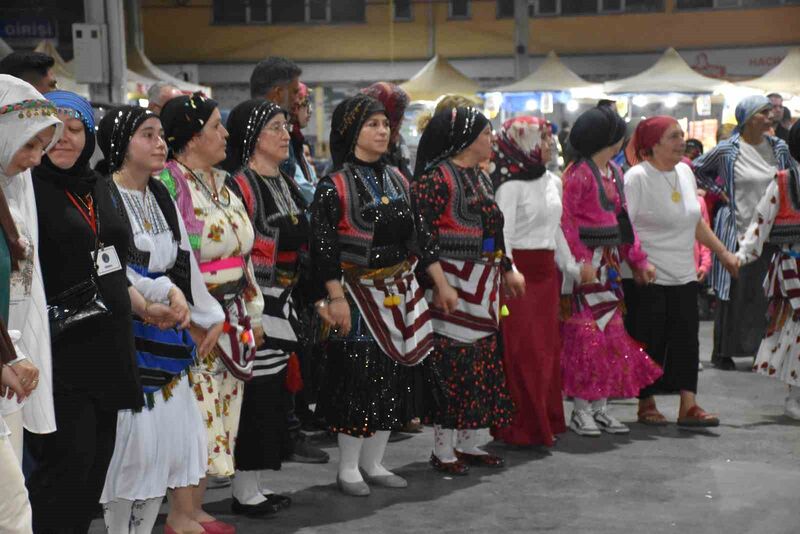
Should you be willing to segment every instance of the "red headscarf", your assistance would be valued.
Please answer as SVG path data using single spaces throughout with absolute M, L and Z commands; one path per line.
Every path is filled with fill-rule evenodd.
M 388 82 L 377 82 L 361 90 L 361 93 L 373 97 L 382 103 L 386 111 L 386 114 L 389 120 L 391 132 L 390 137 L 392 143 L 396 143 L 399 135 L 399 126 L 401 125 L 405 111 L 410 101 L 409 95 L 403 89 L 396 85 Z
M 639 163 L 644 160 L 644 156 L 646 151 L 653 148 L 660 140 L 668 128 L 679 123 L 675 118 L 668 116 L 655 116 L 644 120 L 639 123 L 625 150 L 626 157 L 630 165 L 634 165 Z

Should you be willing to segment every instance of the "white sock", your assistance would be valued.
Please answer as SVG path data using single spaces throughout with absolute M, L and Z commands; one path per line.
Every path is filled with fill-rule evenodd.
M 591 408 L 592 412 L 596 412 L 601 411 L 605 409 L 607 403 L 607 399 L 603 398 L 598 400 L 592 401 L 591 406 Z
M 104 518 L 108 534 L 131 534 L 134 532 L 131 526 L 132 508 L 134 503 L 133 501 L 121 499 L 103 504 Z
M 484 451 L 478 447 L 478 429 L 459 429 L 457 435 L 456 448 L 461 452 L 474 455 L 484 455 L 489 454 L 485 451 Z
M 359 459 L 364 441 L 364 438 L 355 437 L 342 433 L 338 433 L 337 437 L 340 456 L 338 471 L 339 478 L 344 482 L 354 483 L 355 482 L 364 482 L 358 468 L 359 464 Z
M 448 463 L 455 462 L 457 459 L 455 455 L 453 443 L 454 441 L 454 430 L 442 428 L 440 425 L 434 425 L 434 454 L 442 463 Z
M 232 481 L 232 494 L 241 504 L 248 505 L 257 505 L 267 500 L 260 492 L 258 482 L 259 471 L 243 471 L 237 470 Z
M 393 474 L 383 466 L 382 462 L 390 435 L 390 431 L 377 431 L 373 436 L 364 440 L 361 451 L 359 465 L 369 476 L 385 476 Z
M 140 500 L 133 503 L 131 514 L 131 527 L 130 532 L 136 534 L 151 534 L 160 510 L 162 501 L 162 497 L 157 497 L 146 500 Z
M 589 411 L 591 407 L 590 402 L 583 399 L 578 398 L 574 398 L 573 404 L 575 410 L 584 411 Z

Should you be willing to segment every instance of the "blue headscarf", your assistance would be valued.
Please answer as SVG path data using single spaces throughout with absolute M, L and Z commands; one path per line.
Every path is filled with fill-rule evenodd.
M 90 166 L 90 160 L 96 147 L 95 122 L 91 106 L 87 100 L 74 93 L 59 90 L 44 94 L 45 98 L 54 104 L 59 114 L 78 119 L 84 124 L 85 140 L 84 146 L 79 156 L 71 168 L 64 169 L 55 165 L 47 154 L 43 157 L 40 165 L 33 170 L 34 177 L 55 183 L 77 194 L 86 195 L 92 191 L 97 180 L 97 175 Z
M 60 174 L 75 177 L 86 177 L 93 174 L 89 164 L 96 146 L 95 121 L 91 105 L 84 97 L 68 91 L 58 90 L 44 94 L 45 98 L 54 104 L 58 112 L 80 120 L 84 124 L 85 134 L 85 145 L 79 157 L 72 168 L 66 170 L 56 167 L 45 154 L 41 165 Z
M 770 101 L 766 96 L 760 95 L 753 95 L 742 99 L 736 107 L 735 114 L 737 125 L 734 131 L 740 133 L 744 129 L 745 125 L 754 115 L 767 108 L 771 107 Z

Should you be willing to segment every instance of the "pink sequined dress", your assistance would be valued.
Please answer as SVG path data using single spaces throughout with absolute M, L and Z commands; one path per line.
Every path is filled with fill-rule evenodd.
M 561 223 L 565 237 L 576 260 L 592 263 L 598 271 L 599 283 L 582 285 L 578 281 L 566 279 L 561 293 L 569 293 L 563 297 L 561 331 L 563 341 L 561 358 L 563 389 L 565 395 L 590 401 L 611 397 L 626 398 L 635 397 L 642 388 L 654 382 L 662 373 L 661 368 L 651 360 L 640 344 L 628 335 L 623 324 L 623 298 L 619 264 L 623 259 L 634 269 L 646 268 L 648 256 L 642 249 L 635 231 L 633 244 L 613 245 L 608 243 L 619 242 L 619 228 L 616 215 L 621 209 L 620 196 L 610 169 L 606 175 L 595 174 L 589 162 L 582 160 L 568 169 L 563 176 L 563 209 Z M 621 184 L 622 174 L 616 169 Z

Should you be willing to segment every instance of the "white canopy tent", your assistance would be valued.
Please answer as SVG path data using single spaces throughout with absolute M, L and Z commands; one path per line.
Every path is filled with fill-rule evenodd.
M 773 92 L 794 95 L 800 95 L 800 47 L 792 47 L 781 62 L 759 78 L 740 82 L 740 86 L 750 87 L 758 89 L 769 93 Z
M 139 48 L 129 46 L 127 53 L 127 60 L 129 71 L 129 80 L 131 76 L 131 71 L 137 77 L 153 80 L 149 83 L 154 83 L 158 81 L 166 82 L 185 92 L 193 92 L 202 91 L 206 96 L 211 96 L 211 88 L 207 86 L 195 84 L 175 77 L 167 73 L 153 64 Z
M 669 93 L 702 94 L 718 93 L 733 86 L 729 82 L 704 76 L 694 71 L 683 59 L 674 48 L 669 48 L 653 66 L 631 77 L 605 82 L 604 87 L 605 92 L 609 94 L 662 94 Z
M 435 55 L 425 66 L 406 82 L 400 85 L 410 96 L 412 100 L 435 100 L 442 95 L 455 94 L 474 99 L 479 87 L 478 83 L 474 81 L 456 69 L 443 57 Z
M 524 92 L 558 92 L 565 91 L 588 94 L 592 93 L 598 97 L 602 92 L 602 85 L 589 82 L 580 77 L 563 63 L 554 51 L 550 51 L 541 65 L 533 72 L 527 76 L 515 82 L 492 89 L 492 91 L 505 93 Z

